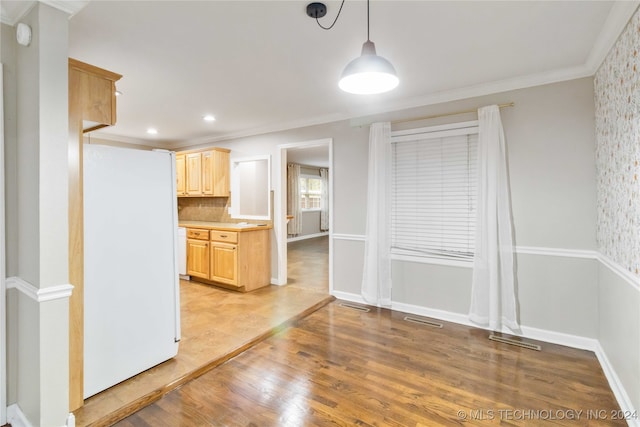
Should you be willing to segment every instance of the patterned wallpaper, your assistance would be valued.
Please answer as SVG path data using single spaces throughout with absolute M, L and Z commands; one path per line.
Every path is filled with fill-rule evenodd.
M 594 82 L 595 88 L 596 127 L 597 206 L 598 210 L 597 237 L 600 252 L 619 264 L 635 275 L 640 276 L 640 21 L 640 9 L 634 15 L 596 74 Z

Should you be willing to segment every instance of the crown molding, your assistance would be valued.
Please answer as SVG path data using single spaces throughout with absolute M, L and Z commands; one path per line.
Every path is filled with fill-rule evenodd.
M 39 0 L 39 1 L 52 7 L 62 11 L 68 13 L 70 18 L 77 13 L 86 6 L 89 2 L 89 0 Z
M 27 14 L 36 3 L 36 1 L 13 1 L 10 3 L 6 2 L 0 2 L 0 22 L 11 26 L 15 26 L 18 22 L 23 17 Z
M 587 68 L 594 74 L 596 73 L 635 12 L 640 4 L 639 0 L 633 0 L 629 1 L 616 1 L 613 5 L 602 29 L 592 48 L 586 63 Z
M 27 0 L 23 1 L 0 2 L 0 22 L 11 26 L 15 26 L 32 8 L 38 1 Z M 88 4 L 90 0 L 40 0 L 40 2 L 54 8 L 69 14 L 69 17 L 73 16 Z
M 270 133 L 341 121 L 350 121 L 350 126 L 365 126 L 375 121 L 373 116 L 397 112 L 408 109 L 455 101 L 566 81 L 593 76 L 635 12 L 640 4 L 640 0 L 615 1 L 601 31 L 584 64 L 576 66 L 485 83 L 433 93 L 426 96 L 417 97 L 406 100 L 373 107 L 366 106 L 346 112 L 274 124 L 268 126 L 181 141 L 157 141 L 131 138 L 99 133 L 95 133 L 96 137 L 125 143 L 170 149 L 181 149 Z M 60 0 L 55 3 L 67 3 Z
M 150 140 L 125 136 L 97 131 L 92 131 L 88 137 L 88 142 L 91 143 L 96 139 L 98 144 L 101 140 L 117 142 L 126 144 L 146 146 L 153 148 L 166 149 L 168 150 L 175 146 L 175 142 L 171 141 L 164 141 Z M 86 134 L 84 138 L 87 138 Z

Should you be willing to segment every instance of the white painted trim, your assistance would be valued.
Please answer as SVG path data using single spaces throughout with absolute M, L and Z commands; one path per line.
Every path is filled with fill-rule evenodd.
M 503 328 L 501 332 L 512 335 L 522 336 L 522 337 L 575 348 L 595 351 L 599 342 L 596 339 L 530 327 L 526 326 L 521 326 L 521 333 L 517 333 L 507 328 Z M 470 321 L 467 314 L 463 314 L 454 312 L 392 301 L 391 310 L 427 317 L 480 329 L 489 330 L 481 326 Z M 347 301 L 366 304 L 366 303 L 360 295 L 343 292 L 333 292 L 332 295 L 339 299 Z
M 32 425 L 26 417 L 18 405 L 19 404 L 11 404 L 7 409 L 7 422 L 13 427 L 32 427 Z
M 2 15 L 0 15 L 0 21 L 5 24 L 12 26 L 15 26 L 22 18 L 26 16 L 29 12 L 38 2 L 36 1 L 24 1 L 14 2 L 15 4 L 10 11 L 5 8 L 2 8 Z M 87 5 L 90 1 L 86 0 L 76 0 L 72 1 L 64 0 L 40 0 L 40 2 L 54 8 L 69 14 L 69 18 L 74 15 Z
M 538 73 L 437 92 L 431 94 L 393 102 L 389 102 L 375 106 L 370 104 L 347 113 L 333 114 L 271 124 L 267 126 L 214 136 L 208 136 L 185 141 L 174 141 L 164 142 L 131 138 L 102 132 L 94 132 L 95 137 L 126 143 L 168 148 L 175 150 L 208 145 L 218 142 L 305 127 L 349 120 L 354 127 L 368 126 L 375 121 L 373 115 L 387 114 L 413 108 L 432 105 L 527 88 L 593 76 L 630 19 L 638 5 L 638 1 L 619 1 L 615 2 L 599 35 L 585 63 L 580 65 Z M 15 25 L 17 18 L 15 22 L 9 22 L 10 25 Z
M 3 104 L 0 104 L 0 198 L 3 202 L 0 206 L 0 313 L 4 313 L 0 318 L 0 421 L 0 425 L 6 424 L 7 420 L 7 356 L 7 333 L 6 298 L 6 255 L 5 250 L 6 246 L 5 213 L 5 174 L 4 165 L 5 161 L 4 148 L 4 117 Z M 0 102 L 4 103 L 3 80 L 3 64 L 0 62 Z
M 305 235 L 289 238 L 288 237 L 287 242 L 292 242 L 310 239 L 319 237 L 328 236 L 330 232 L 320 232 L 322 233 L 317 233 Z
M 284 284 L 280 284 L 278 281 L 278 278 L 272 277 L 271 276 L 270 283 L 272 285 L 281 286 Z
M 176 149 L 175 142 L 170 142 L 144 139 L 111 134 L 104 131 L 107 128 L 101 128 L 104 130 L 98 131 L 93 131 L 85 134 L 84 138 L 85 142 L 99 144 L 103 141 L 110 141 L 133 145 L 148 146 L 148 147 L 165 149 L 175 151 Z M 95 138 L 97 141 L 93 142 Z
M 392 310 L 432 318 L 449 322 L 482 329 L 479 325 L 473 323 L 469 320 L 468 315 L 437 309 L 425 307 L 404 303 L 396 302 L 392 301 Z
M 365 242 L 367 238 L 363 235 L 349 234 L 345 234 L 333 233 L 330 237 L 334 240 L 341 240 L 356 241 L 360 241 Z
M 13 427 L 34 427 L 31 423 L 27 418 L 20 408 L 18 404 L 11 404 L 7 409 L 8 414 L 7 418 L 7 422 Z M 75 427 L 75 417 L 73 413 L 69 413 L 69 414 L 65 423 L 62 427 Z
M 617 401 L 620 406 L 622 412 L 627 412 L 625 411 L 633 412 L 638 410 L 638 408 L 634 408 L 630 398 L 618 376 L 617 375 L 604 350 L 600 343 L 596 340 L 596 346 L 594 351 L 599 361 L 605 375 Z M 628 425 L 634 427 L 640 427 L 640 418 L 635 420 L 631 419 L 627 420 Z
M 519 254 L 528 254 L 535 255 L 552 256 L 576 258 L 597 259 L 598 257 L 598 252 L 591 250 L 570 249 L 560 248 L 534 247 L 525 246 L 516 246 L 516 252 Z
M 286 220 L 287 208 L 287 181 L 286 177 L 287 157 L 287 150 L 290 148 L 310 148 L 320 146 L 328 146 L 329 156 L 329 169 L 333 171 L 333 138 L 326 138 L 292 143 L 280 144 L 277 147 L 277 152 L 275 168 L 276 172 L 274 206 L 274 231 L 276 238 L 278 258 L 278 277 L 277 284 L 282 285 L 287 284 L 287 224 Z M 329 173 L 329 229 L 333 230 L 334 218 L 333 210 L 334 202 L 334 192 L 333 188 L 334 184 L 333 173 Z M 329 249 L 329 290 L 333 289 L 333 264 L 332 260 L 333 246 L 330 240 Z
M 331 292 L 330 293 L 330 294 L 340 300 L 352 302 L 366 305 L 370 305 L 371 304 L 367 303 L 361 295 L 354 294 L 340 291 L 335 291 L 335 290 Z
M 4 93 L 3 89 L 4 83 L 4 68 L 0 61 L 0 170 L 0 200 L 2 200 L 2 204 L 0 204 L 0 313 L 6 313 L 7 311 L 7 285 L 5 282 L 7 268 L 6 263 L 7 257 L 5 252 L 7 239 L 5 225 L 5 205 L 6 201 L 4 189 L 5 185 L 4 156 Z M 3 314 L 0 318 L 0 425 L 7 424 L 7 320 L 7 316 Z
M 503 328 L 502 332 L 514 335 L 519 335 L 527 338 L 565 346 L 584 350 L 595 351 L 598 343 L 597 339 L 548 330 L 525 326 L 521 326 L 522 334 L 516 334 L 506 328 Z
M 632 273 L 627 270 L 619 264 L 612 260 L 604 254 L 598 253 L 598 259 L 602 264 L 608 268 L 614 273 L 616 274 L 636 290 L 640 292 L 640 278 L 636 276 Z
M 68 13 L 70 18 L 84 8 L 88 3 L 89 5 L 89 0 L 76 0 L 72 1 L 64 0 L 39 0 L 39 1 L 52 7 L 62 11 Z
M 640 3 L 640 1 L 635 0 L 631 1 L 615 1 L 612 7 L 601 31 L 592 48 L 587 59 L 586 64 L 587 68 L 594 74 L 595 74 L 612 48 Z
M 401 261 L 417 263 L 428 264 L 440 265 L 464 268 L 473 268 L 473 259 L 465 260 L 450 259 L 446 258 L 430 257 L 425 257 L 394 253 L 392 252 L 390 256 L 392 261 Z
M 10 11 L 4 7 L 0 9 L 2 13 L 0 16 L 0 22 L 11 26 L 15 26 L 23 17 L 27 15 L 32 8 L 38 2 L 34 1 L 24 1 L 20 2 L 14 2 L 14 9 Z
M 15 289 L 39 303 L 49 301 L 65 298 L 69 298 L 72 294 L 73 286 L 69 284 L 58 285 L 40 289 L 21 278 L 14 276 L 6 279 L 7 289 Z

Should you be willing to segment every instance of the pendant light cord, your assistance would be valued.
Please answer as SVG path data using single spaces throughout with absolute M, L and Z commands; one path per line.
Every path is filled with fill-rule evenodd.
M 317 23 L 321 28 L 325 30 L 329 30 L 333 28 L 333 27 L 336 23 L 341 13 L 345 0 L 342 0 L 342 2 L 337 15 L 332 24 L 328 27 L 323 26 L 319 21 L 317 17 L 315 18 Z
M 370 25 L 369 8 L 369 0 L 367 0 L 367 41 L 370 41 Z

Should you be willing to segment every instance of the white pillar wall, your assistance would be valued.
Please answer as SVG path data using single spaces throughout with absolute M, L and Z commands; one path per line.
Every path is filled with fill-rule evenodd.
M 6 176 L 7 192 L 20 195 L 7 201 L 17 204 L 17 215 L 7 219 L 7 229 L 17 229 L 17 235 L 8 239 L 7 249 L 18 262 L 7 280 L 8 296 L 8 388 L 9 422 L 38 426 L 64 426 L 67 422 L 69 403 L 68 341 L 69 337 L 68 299 L 72 288 L 68 282 L 68 14 L 39 2 L 20 21 L 32 28 L 32 40 L 29 46 L 18 45 L 14 38 L 9 42 L 15 44 L 14 78 L 8 84 L 15 84 L 15 102 L 10 107 L 16 122 L 4 124 L 14 127 L 13 132 L 5 132 L 7 152 L 15 153 L 16 174 Z

